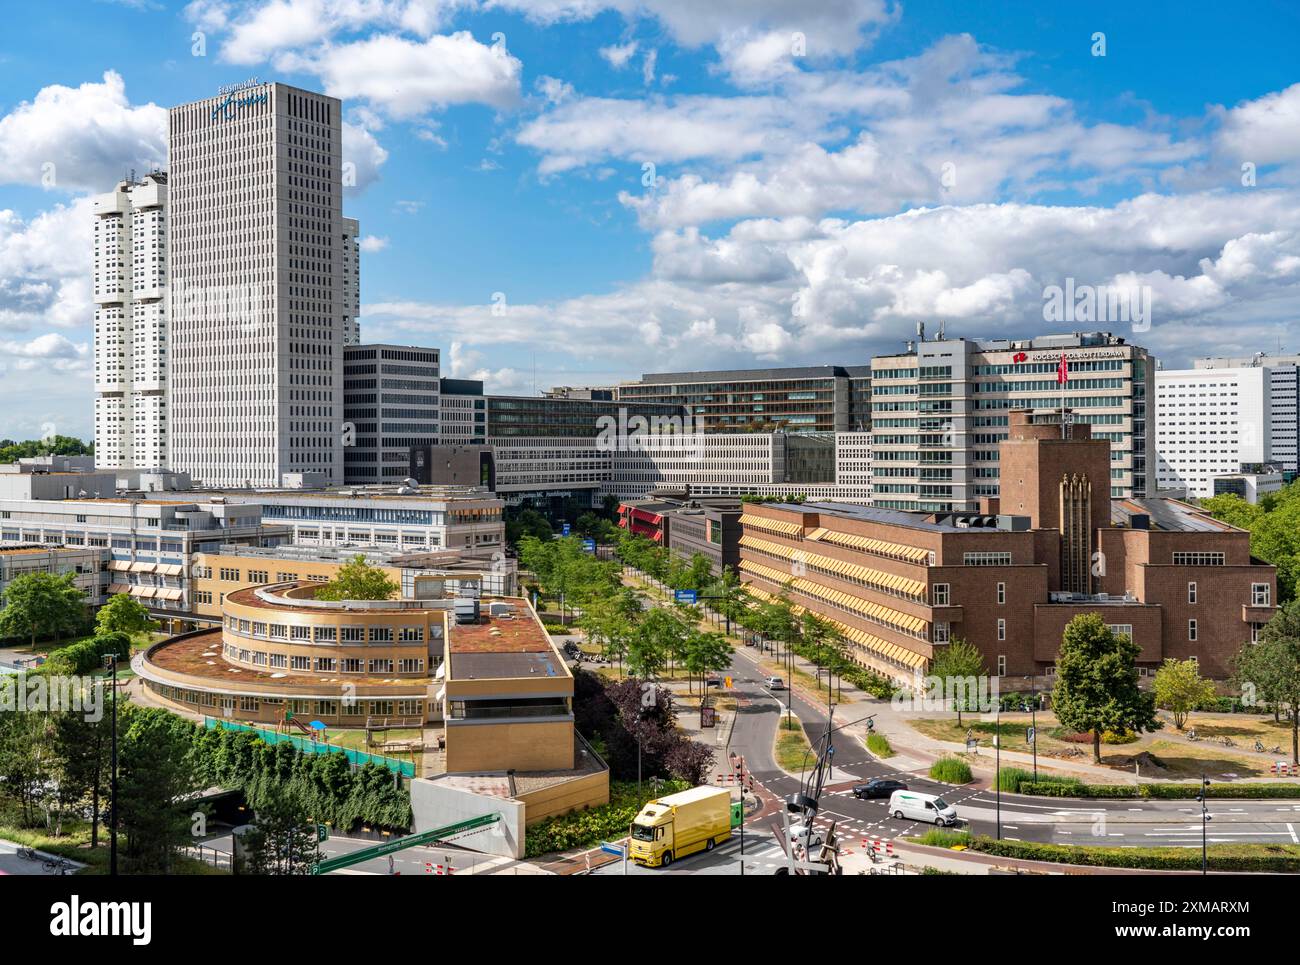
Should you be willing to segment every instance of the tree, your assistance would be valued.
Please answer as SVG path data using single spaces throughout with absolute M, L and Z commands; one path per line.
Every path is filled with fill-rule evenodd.
M 196 809 L 191 799 L 201 786 L 195 765 L 191 758 L 194 729 L 188 722 L 162 709 L 128 706 L 125 730 L 119 730 L 119 773 L 117 803 L 119 830 L 126 838 L 126 868 L 132 874 L 166 874 L 170 869 L 174 855 L 190 841 L 193 816 Z
M 1198 661 L 1190 659 L 1181 662 L 1170 658 L 1165 660 L 1155 675 L 1153 686 L 1157 708 L 1171 711 L 1176 729 L 1182 730 L 1190 712 L 1199 706 L 1213 699 L 1216 694 L 1214 685 L 1200 675 Z
M 1100 743 L 1103 730 L 1149 732 L 1157 727 L 1153 696 L 1139 689 L 1136 661 L 1141 649 L 1125 634 L 1117 634 L 1110 630 L 1097 613 L 1076 615 L 1066 627 L 1056 662 L 1056 681 L 1053 691 L 1053 710 L 1062 725 L 1076 732 L 1093 732 L 1094 763 L 1101 763 Z
M 1297 596 L 1297 587 L 1300 582 L 1300 481 L 1296 481 L 1277 492 L 1264 496 L 1258 505 L 1251 505 L 1234 495 L 1217 496 L 1204 501 L 1203 505 L 1214 517 L 1250 532 L 1250 554 L 1276 566 L 1279 603 L 1286 603 Z
M 334 601 L 354 600 L 361 601 L 389 600 L 398 592 L 399 586 L 381 569 L 367 563 L 363 555 L 357 554 L 354 558 L 340 567 L 335 579 L 318 589 L 315 596 L 317 600 Z
M 930 675 L 942 679 L 945 684 L 944 692 L 953 694 L 953 708 L 956 712 L 958 727 L 962 724 L 962 712 L 979 712 L 978 699 L 980 691 L 977 678 L 986 675 L 987 671 L 984 657 L 977 647 L 955 636 L 948 645 L 935 648 L 935 655 L 931 663 Z
M 1292 725 L 1293 763 L 1300 763 L 1300 600 L 1292 600 L 1279 609 L 1261 631 L 1258 643 L 1244 647 L 1238 659 L 1237 678 L 1244 687 L 1251 686 L 1258 695 L 1267 695 L 1274 703 L 1275 707 L 1284 708 Z
M 722 671 L 730 666 L 733 656 L 733 649 L 722 634 L 691 630 L 686 637 L 684 645 L 684 664 L 689 673 L 700 676 L 703 689 L 707 692 L 705 677 L 708 673 Z
M 308 820 L 301 807 L 286 792 L 283 785 L 277 784 L 269 788 L 264 801 L 256 810 L 255 823 L 244 833 L 243 844 L 245 851 L 243 872 L 256 875 L 311 875 L 320 858 L 316 824 Z
M 61 575 L 36 572 L 20 575 L 11 581 L 3 594 L 4 609 L 0 611 L 0 637 L 27 637 L 34 648 L 38 635 L 53 633 L 56 637 L 79 628 L 86 618 L 86 598 L 76 585 L 74 572 Z
M 112 596 L 109 600 L 99 611 L 96 618 L 97 631 L 104 633 L 122 632 L 131 635 L 151 631 L 157 628 L 158 624 L 150 618 L 147 608 L 128 593 L 119 593 Z

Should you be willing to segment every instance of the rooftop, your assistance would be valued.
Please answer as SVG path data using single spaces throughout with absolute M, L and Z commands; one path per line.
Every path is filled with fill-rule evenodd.
M 524 678 L 536 676 L 568 677 L 568 671 L 546 632 L 525 600 L 518 598 L 498 598 L 494 601 L 484 598 L 479 623 L 466 624 L 456 623 L 449 628 L 450 667 L 448 676 L 454 680 Z M 489 602 L 507 602 L 515 604 L 516 617 L 510 618 L 487 615 Z
M 1133 517 L 1145 515 L 1149 520 L 1149 528 L 1153 530 L 1177 532 L 1242 532 L 1235 527 L 1211 517 L 1204 510 L 1181 501 L 1164 497 L 1146 497 L 1111 501 L 1112 524 L 1132 528 Z

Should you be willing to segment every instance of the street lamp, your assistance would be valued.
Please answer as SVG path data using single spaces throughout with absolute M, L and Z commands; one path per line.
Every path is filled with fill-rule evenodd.
M 995 788 L 996 810 L 996 838 L 1000 841 L 1001 833 L 1000 789 L 1001 785 L 1000 776 L 1000 751 L 1001 739 L 1000 716 L 1001 701 L 999 697 L 996 705 L 995 728 Z
M 104 667 L 110 672 L 112 701 L 111 746 L 110 781 L 110 813 L 109 828 L 110 850 L 110 875 L 114 876 L 118 875 L 117 834 L 117 715 L 117 658 L 115 653 L 104 654 Z
M 1208 872 L 1207 847 L 1207 838 L 1208 824 L 1213 818 L 1209 813 L 1206 805 L 1207 789 L 1211 783 L 1203 772 L 1200 792 L 1195 799 L 1201 804 L 1202 816 L 1202 874 L 1206 876 Z

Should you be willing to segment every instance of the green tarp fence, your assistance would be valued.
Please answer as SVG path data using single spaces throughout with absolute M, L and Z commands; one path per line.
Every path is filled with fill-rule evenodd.
M 354 766 L 369 763 L 377 764 L 405 777 L 415 777 L 414 764 L 381 755 L 350 749 L 323 742 L 312 741 L 304 738 L 236 722 L 204 716 L 205 726 L 209 729 L 219 728 L 230 731 L 251 732 L 271 745 L 288 742 L 304 753 L 314 754 L 327 753 L 343 753 Z

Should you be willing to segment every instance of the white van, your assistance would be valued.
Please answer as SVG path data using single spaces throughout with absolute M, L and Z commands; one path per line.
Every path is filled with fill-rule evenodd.
M 936 825 L 942 827 L 955 825 L 959 821 L 955 808 L 948 804 L 939 796 L 918 792 L 894 791 L 889 800 L 888 811 L 895 819 L 907 819 Z

